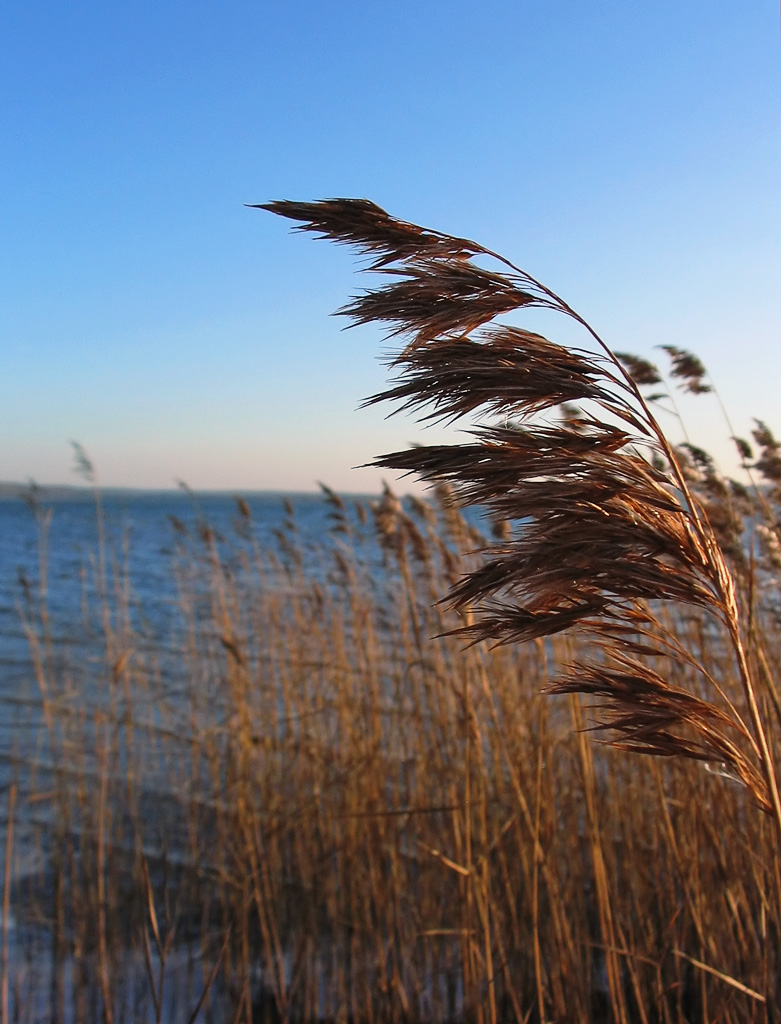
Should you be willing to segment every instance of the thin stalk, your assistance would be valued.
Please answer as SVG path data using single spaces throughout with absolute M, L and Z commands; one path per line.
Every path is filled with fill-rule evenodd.
M 8 959 L 9 949 L 8 938 L 10 915 L 10 898 L 13 852 L 14 829 L 17 787 L 15 782 L 10 785 L 8 793 L 8 810 L 6 832 L 4 877 L 3 882 L 2 957 L 0 961 L 0 1024 L 8 1024 Z
M 577 735 L 583 776 L 597 905 L 611 1006 L 614 1017 L 621 1024 L 628 1024 L 627 1009 L 621 981 L 621 968 L 616 952 L 617 945 L 611 903 L 607 870 L 603 852 L 596 799 L 596 790 L 592 752 L 586 741 L 578 695 L 570 697 L 570 706 Z
M 107 940 L 107 916 L 106 871 L 105 859 L 106 853 L 106 826 L 108 771 L 108 725 L 101 724 L 100 731 L 103 735 L 100 784 L 98 807 L 97 829 L 98 837 L 96 873 L 98 914 L 98 954 L 100 983 L 103 1005 L 103 1017 L 106 1024 L 113 1024 L 112 994 L 109 975 Z
M 540 843 L 540 822 L 542 771 L 542 745 L 538 749 L 534 825 L 533 879 L 532 884 L 532 916 L 533 938 L 534 969 L 538 1011 L 540 1023 L 546 1020 L 545 1012 L 544 985 L 540 938 L 539 903 L 539 866 L 540 860 L 535 849 Z
M 777 858 L 781 853 L 781 804 L 774 763 L 764 727 L 739 630 L 736 611 L 735 621 L 731 631 L 733 644 L 737 658 L 741 681 L 748 705 L 751 720 L 760 750 L 763 773 L 770 797 L 776 836 L 776 844 Z

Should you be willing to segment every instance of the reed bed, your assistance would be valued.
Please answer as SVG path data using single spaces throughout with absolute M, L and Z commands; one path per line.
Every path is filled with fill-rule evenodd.
M 181 614 L 164 644 L 134 626 L 133 597 L 120 558 L 95 556 L 83 628 L 100 648 L 100 665 L 54 653 L 45 593 L 32 585 L 25 616 L 41 693 L 40 753 L 18 761 L 14 843 L 15 883 L 5 885 L 17 932 L 4 975 L 5 1020 L 56 1020 L 651 1021 L 774 1020 L 779 981 L 776 850 L 771 822 L 746 797 L 743 786 L 690 759 L 641 759 L 594 743 L 582 729 L 594 721 L 578 694 L 551 699 L 542 692 L 573 653 L 566 636 L 496 647 L 446 634 L 464 624 L 464 614 L 437 602 L 468 565 L 479 566 L 488 526 L 462 514 L 442 488 L 433 502 L 401 501 L 389 492 L 373 504 L 348 502 L 329 492 L 333 530 L 318 549 L 303 546 L 291 515 L 273 550 L 259 548 L 247 504 L 238 502 L 234 535 L 221 537 L 206 523 L 178 531 L 170 570 L 176 574 Z M 717 674 L 730 657 L 698 609 L 671 616 L 670 628 Z

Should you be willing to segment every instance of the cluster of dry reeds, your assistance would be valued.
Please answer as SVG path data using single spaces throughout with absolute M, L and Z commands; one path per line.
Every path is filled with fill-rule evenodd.
M 489 541 L 456 509 L 446 488 L 434 504 L 384 498 L 355 506 L 330 494 L 334 533 L 318 553 L 303 548 L 291 515 L 273 551 L 259 547 L 247 504 L 239 504 L 234 537 L 221 537 L 208 524 L 176 525 L 180 616 L 168 641 L 150 640 L 131 615 L 133 597 L 119 562 L 98 587 L 83 627 L 102 648 L 102 663 L 88 671 L 49 642 L 55 627 L 34 584 L 25 615 L 45 712 L 38 757 L 20 751 L 14 858 L 18 880 L 6 895 L 17 921 L 17 950 L 6 973 L 6 1020 L 129 1019 L 130 1008 L 159 1020 L 251 1021 L 262 997 L 273 1019 L 434 1020 L 759 1020 L 780 998 L 774 831 L 738 785 L 688 759 L 638 758 L 592 744 L 581 730 L 592 722 L 575 695 L 553 701 L 542 693 L 580 649 L 566 633 L 522 645 L 471 645 L 449 632 L 464 625 L 463 614 L 436 602 Z M 670 633 L 713 678 L 725 677 L 731 653 L 697 607 L 659 613 Z M 699 669 L 683 662 L 675 679 L 681 689 L 699 685 Z M 776 646 L 767 642 L 767 670 L 776 670 Z
M 393 280 L 349 307 L 358 320 L 382 319 L 408 337 L 389 396 L 444 419 L 486 413 L 468 444 L 396 453 L 380 464 L 421 473 L 436 485 L 432 501 L 398 500 L 389 490 L 375 502 L 348 502 L 326 491 L 333 529 L 316 550 L 302 543 L 292 505 L 273 548 L 260 544 L 249 506 L 240 500 L 231 536 L 203 521 L 174 523 L 179 612 L 165 638 L 145 632 L 123 562 L 98 542 L 82 629 L 100 660 L 88 668 L 59 645 L 42 556 L 40 578 L 26 582 L 24 614 L 42 712 L 36 755 L 27 738 L 8 806 L 4 934 L 14 913 L 16 947 L 2 961 L 2 1024 L 12 1020 L 300 1021 L 409 1022 L 745 1022 L 775 1020 L 781 999 L 778 815 L 774 770 L 781 716 L 774 685 L 781 662 L 778 586 L 781 447 L 763 423 L 739 450 L 762 486 L 753 492 L 721 477 L 705 452 L 668 443 L 654 413 L 659 371 L 636 357 L 574 351 L 491 319 L 520 306 L 542 305 L 579 319 L 559 298 L 515 268 L 482 269 L 490 254 L 475 244 L 394 220 L 369 203 L 274 204 L 315 231 L 361 246 Z M 703 369 L 688 353 L 671 350 L 672 379 L 695 391 L 708 389 Z M 463 512 L 465 500 L 487 508 L 494 525 Z
M 582 730 L 592 719 L 574 695 L 554 702 L 542 693 L 580 649 L 566 633 L 525 645 L 465 645 L 448 632 L 463 625 L 463 615 L 436 602 L 488 541 L 442 491 L 436 503 L 401 502 L 389 493 L 371 506 L 330 497 L 334 534 L 318 554 L 303 548 L 291 515 L 274 551 L 259 548 L 247 505 L 239 504 L 234 537 L 221 537 L 205 523 L 178 528 L 175 561 L 182 615 L 165 645 L 132 625 L 131 596 L 120 565 L 110 573 L 83 625 L 102 646 L 104 668 L 91 671 L 55 652 L 46 633 L 55 628 L 33 589 L 26 617 L 45 711 L 39 757 L 20 756 L 14 857 L 20 877 L 8 893 L 23 957 L 13 954 L 7 978 L 7 1020 L 127 1019 L 131 1006 L 158 1020 L 250 1021 L 262 998 L 273 1019 L 434 1020 L 759 1020 L 780 998 L 774 831 L 739 786 L 687 759 L 638 758 L 592 744 Z M 730 653 L 699 609 L 678 609 L 663 620 L 671 633 L 715 679 L 724 676 Z M 699 671 L 684 662 L 676 684 L 698 686 Z M 776 670 L 775 646 L 768 643 L 768 670 Z

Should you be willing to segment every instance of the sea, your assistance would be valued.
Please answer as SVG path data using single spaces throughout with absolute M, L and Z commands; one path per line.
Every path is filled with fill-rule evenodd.
M 172 562 L 178 542 L 208 530 L 219 540 L 237 536 L 237 530 L 270 553 L 284 547 L 284 533 L 294 531 L 297 546 L 308 560 L 307 570 L 317 573 L 323 549 L 336 542 L 340 515 L 359 526 L 359 506 L 368 509 L 374 497 L 354 494 L 338 499 L 344 507 L 336 513 L 334 499 L 325 493 L 152 491 L 79 488 L 28 488 L 6 484 L 0 491 L 0 787 L 7 785 L 10 762 L 18 756 L 20 731 L 35 724 L 34 708 L 39 690 L 31 659 L 29 626 L 40 626 L 41 610 L 44 606 L 55 650 L 88 642 L 84 625 L 85 605 L 94 601 L 100 549 L 106 553 L 105 578 L 121 576 L 131 596 L 132 613 L 142 619 L 146 635 L 165 636 L 179 611 Z

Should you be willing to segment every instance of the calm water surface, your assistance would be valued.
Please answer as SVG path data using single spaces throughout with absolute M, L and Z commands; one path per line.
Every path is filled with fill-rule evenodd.
M 102 657 L 100 634 L 85 627 L 84 609 L 87 604 L 94 619 L 99 602 L 95 587 L 99 533 L 95 495 L 85 488 L 49 497 L 44 492 L 36 509 L 19 497 L 0 497 L 0 784 L 7 784 L 10 764 L 36 745 L 35 733 L 40 725 L 40 692 L 22 619 L 26 613 L 33 624 L 40 625 L 40 601 L 43 579 L 54 653 L 79 662 L 80 669 Z M 175 547 L 182 536 L 196 537 L 205 523 L 227 544 L 236 539 L 237 524 L 245 530 L 234 493 L 133 492 L 109 491 L 101 493 L 101 518 L 107 556 L 107 576 L 110 586 L 115 567 L 120 567 L 119 576 L 128 582 L 133 626 L 152 641 L 169 636 L 179 613 L 174 568 Z M 305 565 L 315 574 L 322 565 L 322 548 L 337 543 L 331 508 L 320 494 L 243 493 L 242 497 L 251 511 L 251 535 L 264 550 L 279 551 L 279 533 L 290 527 L 292 509 L 297 543 L 304 555 Z M 355 503 L 371 500 L 346 498 L 347 513 L 356 524 Z

